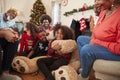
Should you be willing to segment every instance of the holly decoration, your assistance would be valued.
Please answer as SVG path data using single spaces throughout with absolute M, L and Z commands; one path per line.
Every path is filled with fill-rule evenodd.
M 64 13 L 63 15 L 67 17 L 67 16 L 72 15 L 75 13 L 84 11 L 89 10 L 94 8 L 94 5 L 90 6 L 92 5 L 88 6 L 83 5 L 83 7 L 76 9 L 74 9 L 70 11 Z

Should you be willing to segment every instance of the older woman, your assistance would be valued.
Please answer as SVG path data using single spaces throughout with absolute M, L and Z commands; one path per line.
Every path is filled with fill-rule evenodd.
M 120 13 L 120 0 L 99 0 L 99 4 L 100 4 L 102 10 L 99 16 L 99 18 L 97 22 L 96 26 L 93 31 L 91 39 L 90 37 L 88 37 L 82 36 L 78 37 L 77 41 L 78 45 L 79 52 L 80 56 L 81 70 L 80 68 L 81 72 L 81 76 L 82 78 L 86 78 L 88 77 L 91 70 L 93 64 L 96 59 L 103 59 L 107 60 L 120 61 L 120 17 L 118 17 Z
M 46 14 L 43 14 L 40 18 L 40 26 L 39 27 L 40 31 L 44 31 L 43 30 L 47 32 L 51 31 L 52 29 L 53 31 L 53 26 L 51 26 L 51 24 L 52 20 L 50 16 Z

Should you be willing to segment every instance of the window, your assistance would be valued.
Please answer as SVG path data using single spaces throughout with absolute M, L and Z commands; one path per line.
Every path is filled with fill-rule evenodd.
M 54 25 L 61 22 L 61 2 L 56 0 L 57 1 L 52 1 L 52 24 Z

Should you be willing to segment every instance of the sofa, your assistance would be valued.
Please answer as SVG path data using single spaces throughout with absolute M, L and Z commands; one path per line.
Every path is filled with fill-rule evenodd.
M 93 69 L 95 72 L 95 78 L 102 80 L 120 80 L 120 61 L 111 61 L 98 59 L 98 60 L 95 61 L 93 65 Z

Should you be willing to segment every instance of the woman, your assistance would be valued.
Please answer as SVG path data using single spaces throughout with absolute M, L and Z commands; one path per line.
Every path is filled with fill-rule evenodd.
M 94 5 L 94 11 L 96 16 L 100 16 L 99 15 L 101 11 L 101 5 L 99 4 L 100 0 L 95 0 Z
M 51 56 L 51 57 L 39 59 L 37 62 L 38 67 L 40 70 L 45 76 L 45 80 L 55 80 L 51 73 L 51 71 L 58 69 L 59 67 L 63 65 L 67 65 L 68 64 L 70 59 L 71 59 L 71 53 L 65 54 L 60 54 L 60 49 L 62 48 L 58 45 L 55 45 L 53 50 L 53 48 L 51 48 L 51 41 L 49 47 L 48 51 L 47 56 Z M 61 25 L 57 24 L 54 29 L 55 40 L 61 40 L 74 39 L 74 35 L 72 30 L 66 26 Z
M 100 4 L 103 11 L 100 12 L 102 13 L 100 13 L 98 21 L 95 28 L 94 29 L 92 33 L 92 37 L 91 38 L 89 37 L 82 36 L 78 37 L 77 41 L 78 45 L 79 52 L 80 56 L 81 70 L 80 68 L 81 72 L 81 76 L 82 78 L 86 78 L 88 77 L 91 70 L 93 64 L 96 59 L 103 59 L 107 60 L 120 61 L 120 17 L 118 17 L 120 13 L 120 0 L 99 0 L 99 4 Z
M 50 16 L 46 14 L 43 14 L 40 18 L 40 23 L 39 30 L 42 31 L 44 30 L 45 31 L 48 33 L 49 33 L 49 31 L 53 30 L 53 26 L 51 26 L 51 24 L 52 20 Z

